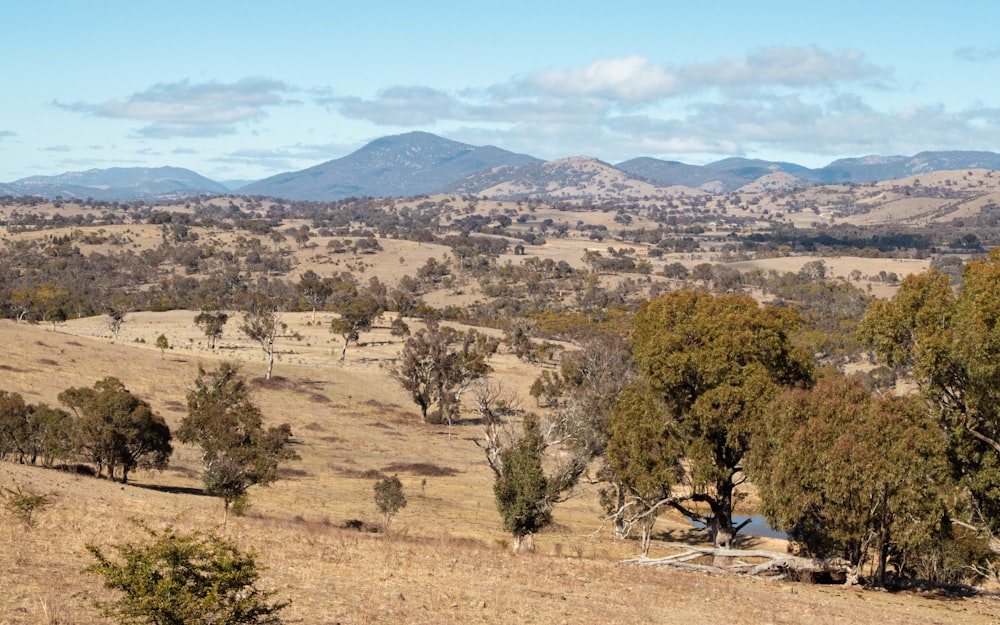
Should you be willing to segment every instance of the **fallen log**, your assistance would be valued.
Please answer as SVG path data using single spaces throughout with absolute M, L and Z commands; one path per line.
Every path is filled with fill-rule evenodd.
M 726 548 L 696 547 L 685 545 L 672 545 L 681 551 L 659 558 L 642 557 L 625 560 L 622 563 L 640 566 L 666 567 L 683 570 L 721 574 L 738 575 L 776 580 L 790 579 L 806 581 L 825 580 L 852 585 L 857 583 L 857 573 L 848 561 L 839 558 L 817 559 L 764 550 L 746 550 Z

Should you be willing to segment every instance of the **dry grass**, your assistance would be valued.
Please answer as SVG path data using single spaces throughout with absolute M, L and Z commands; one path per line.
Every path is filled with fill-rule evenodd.
M 274 380 L 263 381 L 264 354 L 240 336 L 232 319 L 216 353 L 208 350 L 190 311 L 130 314 L 116 344 L 101 317 L 75 320 L 56 329 L 0 321 L 0 389 L 20 392 L 28 402 L 57 404 L 57 393 L 70 386 L 89 386 L 106 375 L 118 377 L 176 428 L 185 413 L 185 395 L 201 366 L 212 370 L 223 358 L 241 361 L 255 399 L 271 423 L 290 423 L 301 459 L 282 469 L 282 480 L 269 489 L 253 489 L 249 516 L 230 520 L 225 532 L 245 547 L 257 550 L 268 569 L 265 583 L 293 602 L 288 620 L 303 623 L 621 623 L 730 621 L 738 613 L 740 623 L 987 623 L 1000 621 L 1000 604 L 989 598 L 944 600 L 913 594 L 872 593 L 854 589 L 792 585 L 631 568 L 617 563 L 636 554 L 635 544 L 610 540 L 605 531 L 593 536 L 601 521 L 592 487 L 581 487 L 578 496 L 557 508 L 555 525 L 537 538 L 538 553 L 531 557 L 511 557 L 493 501 L 490 474 L 473 439 L 481 433 L 472 420 L 450 427 L 421 424 L 418 411 L 385 371 L 402 346 L 384 327 L 361 337 L 371 345 L 348 348 L 346 361 L 339 362 L 340 338 L 328 333 L 330 313 L 282 315 L 292 336 L 280 340 Z M 155 474 L 137 473 L 128 487 L 84 476 L 0 463 L 0 487 L 22 486 L 57 496 L 54 504 L 31 531 L 0 516 L 0 625 L 102 623 L 91 603 L 104 592 L 80 571 L 89 562 L 84 546 L 88 541 L 104 545 L 140 537 L 129 516 L 155 525 L 222 529 L 222 504 L 201 494 L 198 450 L 179 444 L 168 470 Z M 316 247 L 299 250 L 292 280 L 309 268 L 326 275 L 365 263 L 366 273 L 391 284 L 432 258 L 449 254 L 443 246 L 382 239 L 383 252 L 358 259 L 326 254 L 326 238 L 315 238 Z M 374 481 L 396 472 L 410 504 L 395 517 L 390 534 L 368 532 L 380 519 L 373 498 Z M 582 267 L 585 250 L 609 247 L 571 230 L 570 236 L 530 250 L 530 254 Z M 523 397 L 540 370 L 503 353 L 492 360 L 496 376 Z M 825 259 L 832 273 L 894 271 L 901 276 L 924 265 L 866 259 Z M 580 217 L 616 229 L 613 212 L 576 213 L 540 208 L 530 218 L 572 224 Z M 667 542 L 699 538 L 678 518 L 660 520 L 652 555 L 663 551 Z M 105 226 L 106 233 L 128 236 L 137 250 L 160 244 L 158 227 Z M 479 297 L 474 283 L 460 293 L 441 290 L 426 297 L 433 306 L 464 305 Z M 709 252 L 668 256 L 654 262 L 654 272 L 677 259 L 689 266 L 719 259 Z M 895 220 L 905 208 L 887 184 L 874 189 L 892 209 L 879 214 Z M 796 272 L 811 257 L 765 260 L 753 265 Z M 479 213 L 514 208 L 514 203 L 480 202 Z M 201 237 L 226 245 L 233 233 L 204 232 Z M 162 332 L 173 346 L 162 356 L 153 344 Z M 60 234 L 59 230 L 16 235 L 34 237 Z M 504 256 L 501 261 L 521 262 L 524 257 Z M 654 226 L 639 220 L 632 227 Z
M 770 583 L 634 568 L 617 563 L 636 554 L 635 545 L 611 540 L 604 532 L 592 537 L 600 522 L 593 492 L 583 487 L 579 496 L 558 508 L 554 526 L 537 538 L 538 553 L 529 557 L 511 556 L 492 499 L 490 475 L 472 438 L 479 434 L 476 425 L 427 426 L 384 371 L 350 350 L 346 364 L 330 359 L 326 348 L 299 352 L 303 364 L 278 363 L 279 380 L 254 384 L 254 397 L 271 421 L 291 423 L 302 459 L 285 467 L 282 480 L 269 489 L 254 489 L 248 517 L 231 518 L 223 531 L 220 501 L 200 494 L 197 450 L 180 445 L 167 472 L 137 474 L 130 485 L 49 470 L 0 462 L 0 485 L 54 494 L 56 502 L 39 516 L 36 529 L 28 530 L 4 516 L 0 536 L 0 624 L 103 623 L 91 602 L 105 592 L 81 571 L 88 563 L 87 542 L 105 545 L 141 537 L 130 516 L 159 527 L 212 528 L 257 551 L 267 570 L 263 583 L 293 602 L 286 615 L 291 623 L 624 623 L 722 621 L 739 612 L 741 623 L 990 623 L 1000 618 L 1000 605 L 988 598 L 943 600 L 921 595 L 876 593 L 854 589 Z M 87 324 L 71 324 L 60 331 L 0 322 L 4 390 L 22 392 L 28 401 L 55 403 L 58 391 L 114 375 L 147 400 L 175 427 L 183 415 L 183 397 L 200 364 L 214 368 L 217 357 L 193 345 L 161 359 L 158 351 L 129 338 L 117 344 L 87 335 Z M 380 518 L 372 498 L 376 478 L 398 472 L 410 504 L 395 517 L 391 533 L 370 533 Z M 675 519 L 664 519 L 651 556 L 664 553 L 666 542 L 693 539 L 694 533 Z M 141 330 L 180 336 L 192 313 L 164 313 Z M 247 357 L 246 372 L 255 379 L 263 370 L 248 347 L 226 351 L 228 357 Z M 514 378 L 530 376 L 510 363 L 500 368 Z

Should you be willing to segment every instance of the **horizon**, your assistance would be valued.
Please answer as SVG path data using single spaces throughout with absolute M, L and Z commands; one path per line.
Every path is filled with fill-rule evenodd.
M 95 3 L 22 3 L 5 11 L 12 28 L 0 48 L 19 63 L 7 66 L 8 97 L 0 103 L 0 181 L 116 167 L 184 167 L 214 180 L 257 180 L 344 157 L 375 139 L 416 130 L 475 145 L 488 145 L 549 160 L 585 155 L 611 164 L 642 156 L 701 165 L 732 157 L 788 162 L 816 169 L 841 158 L 910 155 L 925 151 L 999 151 L 1000 135 L 1000 86 L 987 79 L 1000 63 L 1000 43 L 992 25 L 1000 18 L 1000 5 L 978 1 L 935 15 L 850 0 L 833 14 L 811 12 L 792 2 L 766 1 L 749 13 L 743 3 L 723 2 L 707 8 L 647 2 L 579 3 L 571 9 L 518 1 L 488 8 L 448 2 L 341 7 L 292 2 L 281 5 L 178 2 L 165 6 L 138 5 L 120 0 L 99 0 Z
M 11 184 L 26 179 L 56 177 L 69 174 L 81 174 L 93 171 L 106 171 L 114 169 L 144 169 L 177 168 L 187 170 L 224 185 L 235 182 L 242 182 L 248 184 L 260 181 L 265 178 L 252 179 L 232 178 L 217 179 L 196 170 L 174 164 L 165 163 L 163 164 L 137 165 L 128 166 L 114 165 L 77 170 L 69 170 L 52 174 L 38 174 L 15 180 L 0 180 L 0 184 Z M 670 160 L 681 163 L 685 165 L 704 166 L 732 159 L 762 160 L 769 162 L 782 162 L 787 164 L 804 166 L 803 164 L 790 161 L 774 161 L 754 157 L 725 156 L 705 163 L 692 163 L 677 159 L 656 159 L 665 161 Z M 887 158 L 910 158 L 920 153 L 911 154 L 868 154 L 855 157 L 842 157 L 817 166 L 805 166 L 812 170 L 817 170 L 831 165 L 839 160 L 850 159 L 860 159 L 872 157 Z M 387 135 L 373 139 L 370 143 L 383 139 L 402 136 L 415 133 L 424 132 L 445 140 L 456 141 L 451 138 L 424 131 L 409 131 L 391 135 Z M 564 156 L 552 159 L 542 159 L 547 162 L 575 158 L 598 158 L 589 155 L 577 154 Z M 608 164 L 615 167 L 624 162 L 638 158 L 657 158 L 644 155 L 638 155 L 626 159 Z M 318 163 L 308 164 L 301 169 L 307 169 L 330 161 L 324 161 Z M 295 172 L 279 172 L 275 175 Z M 934 150 L 924 150 L 923 152 L 931 152 Z M 233 187 L 232 190 L 236 190 L 240 187 Z

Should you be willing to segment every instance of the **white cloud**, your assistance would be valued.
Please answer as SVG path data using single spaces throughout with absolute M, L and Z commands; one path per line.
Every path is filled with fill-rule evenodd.
M 90 103 L 55 104 L 63 109 L 109 118 L 146 121 L 152 123 L 138 131 L 138 135 L 152 138 L 183 137 L 208 137 L 234 133 L 238 123 L 257 120 L 265 116 L 267 108 L 286 104 L 283 95 L 292 89 L 285 83 L 263 78 L 246 78 L 234 83 L 211 82 L 194 84 L 187 80 L 171 83 L 161 83 L 126 98 L 94 104 Z
M 585 67 L 566 70 L 552 70 L 540 73 L 526 80 L 525 85 L 540 92 L 561 96 L 600 96 L 628 102 L 643 101 L 676 95 L 683 90 L 683 79 L 675 69 L 652 63 L 648 58 L 640 56 L 631 56 L 622 58 L 599 60 Z

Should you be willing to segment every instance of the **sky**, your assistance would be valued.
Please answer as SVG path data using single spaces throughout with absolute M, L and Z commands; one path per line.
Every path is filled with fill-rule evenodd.
M 188 168 L 217 181 L 252 180 L 304 168 L 347 155 L 375 138 L 419 130 L 475 145 L 489 145 L 546 159 L 584 155 L 614 163 L 643 155 L 699 165 L 731 156 L 787 161 L 818 168 L 838 158 L 943 150 L 1000 150 L 1000 3 L 994 0 L 923 3 L 882 0 L 819 3 L 758 0 L 754 2 L 628 1 L 395 2 L 172 0 L 168 2 L 11 0 L 1 9 L 0 182 L 95 168 L 176 166 Z

